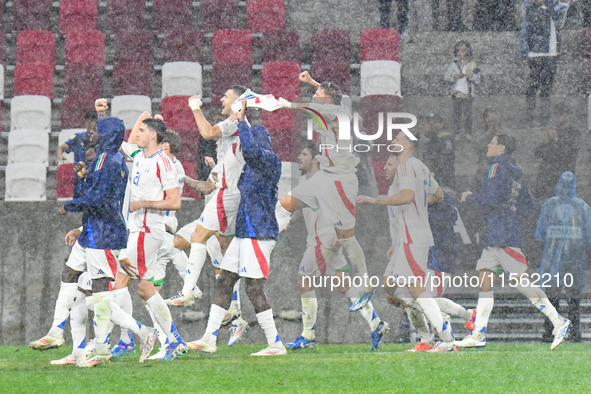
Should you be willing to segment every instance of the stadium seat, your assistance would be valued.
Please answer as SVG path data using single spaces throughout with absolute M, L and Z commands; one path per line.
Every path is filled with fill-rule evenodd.
M 301 85 L 298 77 L 301 71 L 301 67 L 299 62 L 269 62 L 263 63 L 262 70 L 262 87 L 261 92 L 264 94 L 273 94 L 277 98 L 282 97 L 288 100 L 301 97 Z
M 202 95 L 202 68 L 199 63 L 191 62 L 172 62 L 163 64 L 162 71 L 162 97 L 170 96 L 195 95 Z
M 197 158 L 197 154 L 199 139 L 199 133 L 193 130 L 174 129 L 179 135 L 182 141 L 182 145 L 180 151 L 176 155 L 177 159 L 183 162 L 195 162 Z
M 67 34 L 74 31 L 83 31 L 96 30 L 98 21 L 98 0 L 61 0 L 59 6 L 59 34 Z
M 113 90 L 115 95 L 135 95 L 152 96 L 152 64 L 148 63 L 126 63 L 119 63 L 114 65 L 113 70 L 113 77 L 112 82 Z
M 103 78 L 104 69 L 101 65 L 97 64 L 71 63 L 73 64 L 66 64 L 64 70 L 64 80 L 63 84 L 64 90 L 64 95 L 81 95 L 85 94 L 92 95 L 98 98 L 102 96 Z
M 192 5 L 192 0 L 153 0 L 153 16 L 154 30 L 162 33 L 168 31 L 187 29 L 191 29 Z
M 74 163 L 65 163 L 58 166 L 56 172 L 56 196 L 57 200 L 68 200 L 73 198 L 73 193 L 74 177 L 76 176 L 73 171 Z
M 278 189 L 277 196 L 280 200 L 299 184 L 299 178 L 301 177 L 301 173 L 298 168 L 298 164 L 290 161 L 281 161 L 282 169 L 281 176 L 278 185 Z
M 322 82 L 329 81 L 335 84 L 341 88 L 343 94 L 350 94 L 350 86 L 351 82 L 350 69 L 350 62 L 322 61 L 316 61 L 312 63 L 311 70 L 311 74 L 314 79 L 322 83 Z
M 371 29 L 363 30 L 360 34 L 360 62 L 378 60 L 391 60 L 399 62 L 399 36 L 397 31 L 393 29 L 385 29 Z
M 280 159 L 282 161 L 288 161 L 295 162 L 297 157 L 300 153 L 301 143 L 301 137 L 299 132 L 293 132 L 290 130 L 270 128 L 266 126 L 271 136 L 272 146 L 274 151 Z
M 581 51 L 584 57 L 587 58 L 591 58 L 591 28 L 586 28 L 582 30 L 581 39 Z
M 348 31 L 343 30 L 322 29 L 313 32 L 311 37 L 312 57 L 312 62 L 324 61 L 335 62 L 345 62 L 350 65 L 351 61 L 350 48 L 350 36 Z
M 33 95 L 46 96 L 52 99 L 53 97 L 53 66 L 48 64 L 40 63 L 16 64 L 14 71 L 14 96 Z
M 111 115 L 119 118 L 124 121 L 126 129 L 132 129 L 139 116 L 144 112 L 152 113 L 152 107 L 151 98 L 147 96 L 129 95 L 125 95 L 113 97 L 111 104 Z
M 105 37 L 103 33 L 99 31 L 73 31 L 66 35 L 65 43 L 66 53 L 66 63 L 86 63 L 99 64 L 104 67 L 105 61 Z
M 41 163 L 14 163 L 7 165 L 5 175 L 6 182 L 5 197 L 5 201 L 46 201 L 46 192 L 45 188 L 47 168 Z
M 195 162 L 182 162 L 182 165 L 185 171 L 185 174 L 193 179 L 198 180 L 197 169 Z M 191 188 L 185 183 L 182 193 L 182 199 L 200 199 L 200 195 L 198 192 Z
M 64 129 L 59 132 L 58 137 L 58 146 L 60 146 L 69 140 L 75 137 L 76 133 L 86 133 L 87 130 L 84 128 L 77 128 L 73 129 Z M 72 152 L 68 153 L 63 154 L 65 160 L 60 163 L 74 163 L 74 156 Z
M 383 113 L 382 118 L 383 126 L 382 135 L 377 139 L 370 142 L 374 144 L 383 144 L 390 145 L 392 142 L 387 140 L 387 112 L 399 112 L 401 100 L 400 96 L 386 95 L 375 95 L 373 96 L 366 96 L 362 98 L 361 107 L 361 115 L 363 119 L 363 125 L 362 129 L 366 134 L 371 135 L 376 134 L 379 128 L 379 112 Z M 384 145 L 378 153 L 377 149 L 372 150 L 372 159 L 378 161 L 383 161 L 387 160 L 389 153 Z
M 384 168 L 387 161 L 373 161 L 372 163 L 376 181 L 378 189 L 378 195 L 388 195 L 388 190 L 392 182 L 385 179 L 385 172 Z
M 386 60 L 378 60 L 374 61 L 366 61 L 361 63 L 360 78 L 361 96 L 372 95 L 392 95 L 401 96 L 401 74 L 400 63 L 396 61 Z
M 47 166 L 49 157 L 49 134 L 47 129 L 16 129 L 9 132 L 8 143 L 8 163 L 41 163 Z
M 301 118 L 300 114 L 296 112 L 289 109 L 280 109 L 271 112 L 267 111 L 262 111 L 262 122 L 265 127 L 269 129 L 273 129 L 277 130 L 279 129 L 289 131 L 297 128 L 300 132 L 300 122 Z
M 179 30 L 175 31 L 172 31 L 165 34 L 163 47 L 164 49 L 165 62 L 187 61 L 202 64 L 202 58 L 203 36 L 201 32 L 188 30 Z
M 284 30 L 274 30 L 263 33 L 262 42 L 262 62 L 283 61 L 301 62 L 301 58 L 299 40 L 299 35 L 296 31 Z
M 50 0 L 14 0 L 12 9 L 13 23 L 13 30 L 17 31 L 28 30 L 51 30 L 50 21 L 52 1 Z
M 126 30 L 140 30 L 144 28 L 144 14 L 145 0 L 109 0 L 107 8 L 107 19 L 111 33 L 117 34 L 119 31 Z
M 62 129 L 75 128 L 81 128 L 85 127 L 85 123 L 84 116 L 86 112 L 94 110 L 94 103 L 96 99 L 96 96 L 86 95 L 82 95 L 78 96 L 64 96 L 61 105 L 61 125 Z
M 254 32 L 265 32 L 273 30 L 283 29 L 285 26 L 285 2 L 282 0 L 251 0 L 246 3 L 247 11 L 247 29 Z
M 137 30 L 133 31 L 129 30 L 122 30 L 115 34 L 115 63 L 148 63 L 152 65 L 154 62 L 154 35 L 151 31 L 145 30 Z
M 51 128 L 51 100 L 45 96 L 15 96 L 11 101 L 10 115 L 11 123 L 11 130 L 18 129 L 46 129 L 49 131 Z
M 17 33 L 16 40 L 16 50 L 17 48 L 16 64 L 35 63 L 44 63 L 55 67 L 55 59 L 56 41 L 55 34 L 50 31 L 21 31 Z
M 168 128 L 170 128 L 176 131 L 185 130 L 197 131 L 197 126 L 192 112 L 188 104 L 188 100 L 190 96 L 169 96 L 162 99 L 161 106 L 161 113 Z
M 213 62 L 230 63 L 247 63 L 252 66 L 251 52 L 252 54 L 252 37 L 250 32 L 241 30 L 223 30 L 214 32 L 212 41 L 213 49 Z
M 252 85 L 251 72 L 251 65 L 246 63 L 239 63 L 235 64 L 229 63 L 214 63 L 212 70 L 212 101 L 211 105 L 215 107 L 220 107 L 221 105 L 220 99 L 230 86 L 235 84 L 239 85 L 248 86 Z
M 201 0 L 199 12 L 200 18 L 200 30 L 207 33 L 212 33 L 220 30 L 237 29 L 239 28 L 238 11 L 239 0 Z

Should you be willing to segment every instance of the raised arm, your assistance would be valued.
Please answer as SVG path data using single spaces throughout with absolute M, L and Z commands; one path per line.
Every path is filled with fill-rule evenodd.
M 191 109 L 198 128 L 201 135 L 204 139 L 209 139 L 220 138 L 222 134 L 220 127 L 216 125 L 212 125 L 206 120 L 202 111 L 200 108 L 202 104 L 201 98 L 198 96 L 193 96 L 189 98 L 189 106 Z
M 138 118 L 136 122 L 128 139 L 128 143 L 131 144 L 136 144 L 137 140 L 137 135 L 141 126 L 142 125 L 144 120 L 151 118 L 152 118 L 151 114 L 145 111 L 138 117 Z

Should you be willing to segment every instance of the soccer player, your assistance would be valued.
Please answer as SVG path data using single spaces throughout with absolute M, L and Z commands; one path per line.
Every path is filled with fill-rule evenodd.
M 428 218 L 428 195 L 434 195 L 433 201 L 443 198 L 442 192 L 437 183 L 431 176 L 429 169 L 419 160 L 414 155 L 415 144 L 419 141 L 411 141 L 405 133 L 399 133 L 393 143 L 402 146 L 402 151 L 397 152 L 397 158 L 399 163 L 390 194 L 395 193 L 386 197 L 371 198 L 366 196 L 357 196 L 357 203 L 364 203 L 397 206 L 395 214 L 398 218 L 398 250 L 385 271 L 385 288 L 388 295 L 397 299 L 395 292 L 398 283 L 402 278 L 412 298 L 403 301 L 408 305 L 418 305 L 427 319 L 437 332 L 441 340 L 431 351 L 456 351 L 457 347 L 452 345 L 453 337 L 450 324 L 444 321 L 439 306 L 433 298 L 431 289 L 427 289 L 429 278 L 434 276 L 433 270 L 427 268 L 429 249 L 434 245 L 433 238 Z
M 315 334 L 315 327 L 318 304 L 312 278 L 320 276 L 328 275 L 327 271 L 334 271 L 334 275 L 339 277 L 342 286 L 337 289 L 343 293 L 348 293 L 350 287 L 345 284 L 351 282 L 346 280 L 349 276 L 347 263 L 338 244 L 334 227 L 323 216 L 320 209 L 315 211 L 306 206 L 302 211 L 307 230 L 307 247 L 299 267 L 298 285 L 301 295 L 303 330 L 301 336 L 285 345 L 291 349 L 312 348 L 316 345 Z M 363 317 L 370 324 L 372 343 L 372 350 L 378 350 L 381 345 L 384 335 L 389 331 L 389 324 L 380 319 L 369 301 L 360 311 Z M 319 163 L 315 158 L 318 154 L 318 147 L 310 140 L 305 145 L 298 157 L 299 169 L 304 174 L 300 179 L 300 183 L 306 182 L 319 171 Z M 354 296 L 351 300 L 355 300 Z
M 516 148 L 516 139 L 511 136 L 501 134 L 494 137 L 488 145 L 487 157 L 491 159 L 491 165 L 484 175 L 480 193 L 462 192 L 461 200 L 480 209 L 486 217 L 486 231 L 482 240 L 484 249 L 475 269 L 480 272 L 480 287 L 475 324 L 475 330 L 461 341 L 454 343 L 461 347 L 483 348 L 487 345 L 485 335 L 489 317 L 494 305 L 493 281 L 500 275 L 507 273 L 510 281 L 517 280 L 514 287 L 529 299 L 535 307 L 548 317 L 554 326 L 554 340 L 551 345 L 552 350 L 562 343 L 571 325 L 571 321 L 560 316 L 543 291 L 538 286 L 529 286 L 526 272 L 527 268 L 527 261 L 520 248 L 519 218 L 534 206 L 534 200 L 523 178 L 523 172 L 512 155 Z
M 317 158 L 320 164 L 320 172 L 310 180 L 298 186 L 282 199 L 276 209 L 276 213 L 281 230 L 285 227 L 291 213 L 306 206 L 316 209 L 321 209 L 325 218 L 334 226 L 339 241 L 351 262 L 354 275 L 367 276 L 367 267 L 363 251 L 355 236 L 355 198 L 358 192 L 358 180 L 355 173 L 359 159 L 354 156 L 351 149 L 351 140 L 339 140 L 339 121 L 335 113 L 344 113 L 351 117 L 346 106 L 341 106 L 342 93 L 339 87 L 330 82 L 318 83 L 305 70 L 298 78 L 303 82 L 308 83 L 316 89 L 312 103 L 292 103 L 282 98 L 278 99 L 287 108 L 298 109 L 316 115 L 320 114 L 325 121 L 321 125 L 314 125 L 314 130 L 320 134 L 324 140 L 324 148 Z M 371 300 L 375 292 L 367 282 L 365 288 L 361 290 L 350 308 L 351 312 L 361 309 Z
M 264 291 L 264 285 L 268 277 L 270 257 L 278 236 L 278 225 L 274 212 L 277 201 L 277 187 L 281 174 L 281 162 L 272 149 L 270 135 L 263 126 L 250 127 L 244 119 L 246 101 L 244 99 L 242 109 L 237 113 L 239 136 L 245 162 L 244 171 L 240 178 L 239 187 L 241 195 L 236 221 L 236 236 L 230 244 L 221 265 L 222 272 L 216 283 L 216 296 L 210 310 L 208 325 L 202 338 L 187 345 L 193 350 L 211 353 L 216 351 L 216 341 L 218 332 L 231 301 L 233 287 L 240 277 L 245 278 L 246 292 L 254 307 L 257 319 L 267 339 L 268 345 L 266 349 L 252 354 L 252 356 L 265 356 L 286 355 L 286 350 L 277 332 L 270 303 Z

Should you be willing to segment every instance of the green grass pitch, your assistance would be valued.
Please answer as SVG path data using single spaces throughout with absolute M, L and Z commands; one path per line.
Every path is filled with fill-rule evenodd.
M 384 345 L 379 352 L 370 352 L 370 345 L 319 345 L 316 349 L 293 351 L 282 357 L 249 357 L 250 353 L 260 350 L 264 345 L 237 345 L 231 348 L 221 345 L 215 355 L 190 353 L 173 362 L 148 362 L 143 365 L 138 363 L 139 354 L 130 355 L 93 369 L 83 369 L 72 366 L 51 366 L 48 361 L 66 356 L 72 349 L 68 347 L 43 352 L 33 351 L 23 346 L 0 346 L 0 393 L 201 393 L 260 393 L 283 392 L 312 393 L 391 393 L 582 393 L 591 391 L 591 344 L 565 343 L 552 352 L 549 344 L 531 343 L 489 343 L 485 350 L 464 350 L 460 352 L 436 354 L 428 353 L 403 353 L 413 345 Z

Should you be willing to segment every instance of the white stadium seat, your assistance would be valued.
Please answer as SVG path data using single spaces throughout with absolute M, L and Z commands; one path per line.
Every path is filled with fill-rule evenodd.
M 151 113 L 152 113 L 152 105 L 151 98 L 147 96 L 137 95 L 122 95 L 113 97 L 111 104 L 111 115 L 118 118 L 123 119 L 126 129 L 132 129 L 140 114 L 145 111 Z
M 365 61 L 361 63 L 360 78 L 361 96 L 374 95 L 392 95 L 401 96 L 401 67 L 399 62 L 388 60 L 378 60 L 376 61 Z
M 45 188 L 46 178 L 46 167 L 41 163 L 9 163 L 6 168 L 5 178 L 6 178 L 5 201 L 42 201 L 46 200 L 46 192 Z
M 162 71 L 162 97 L 173 96 L 183 96 L 202 95 L 202 67 L 199 63 L 193 62 L 169 62 L 163 64 Z
M 46 129 L 17 129 L 10 131 L 8 139 L 8 163 L 41 163 L 45 166 L 48 166 L 49 150 L 49 136 Z
M 75 134 L 80 133 L 85 133 L 87 129 L 81 128 L 77 128 L 75 129 L 65 129 L 60 132 L 58 136 L 58 146 L 60 146 L 70 139 L 75 137 Z M 64 153 L 65 160 L 59 164 L 72 163 L 74 162 L 74 156 L 72 152 L 68 153 Z
M 16 96 L 11 99 L 11 130 L 18 129 L 46 129 L 48 133 L 51 128 L 51 100 L 45 96 L 26 95 L 24 96 Z

